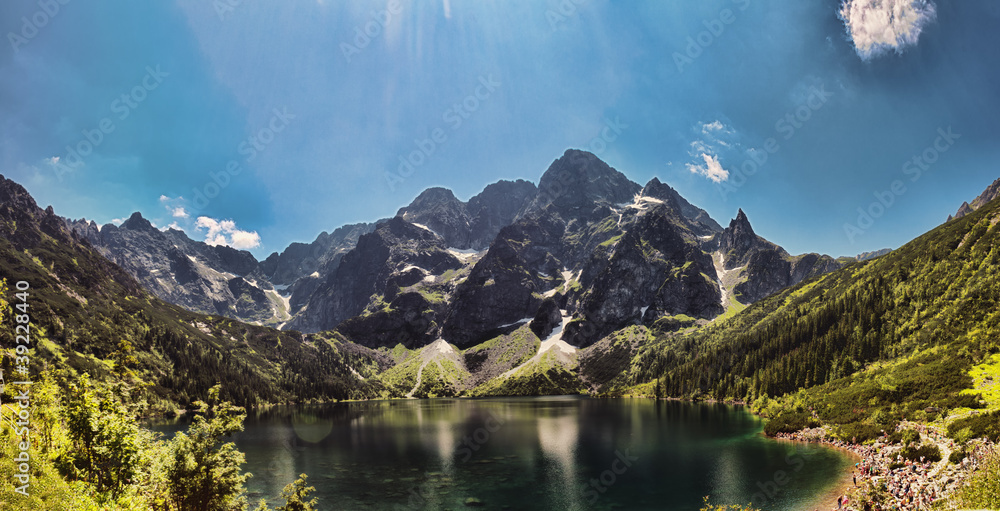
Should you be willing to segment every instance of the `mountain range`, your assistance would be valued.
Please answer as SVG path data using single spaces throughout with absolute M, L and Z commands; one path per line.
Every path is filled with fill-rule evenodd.
M 118 264 L 88 240 L 94 236 L 69 227 L 89 224 L 70 222 L 54 213 L 52 206 L 42 210 L 22 186 L 0 175 L 0 277 L 12 290 L 19 281 L 29 315 L 30 374 L 37 374 L 43 368 L 66 371 L 71 375 L 89 374 L 96 380 L 116 381 L 131 388 L 140 383 L 142 399 L 151 411 L 167 411 L 205 397 L 208 389 L 218 381 L 227 381 L 226 398 L 245 405 L 315 399 L 322 400 L 378 397 L 384 389 L 373 377 L 393 364 L 389 356 L 333 336 L 307 335 L 246 324 L 217 315 L 202 315 L 159 299 L 129 272 L 144 269 L 142 263 L 183 250 L 191 250 L 170 261 L 192 261 L 192 265 L 165 278 L 210 281 L 204 276 L 209 263 L 246 276 L 246 283 L 256 278 L 256 261 L 243 252 L 191 242 L 178 232 L 160 232 L 136 215 L 119 228 L 101 228 L 103 242 L 119 251 L 124 243 L 137 259 Z M 0 334 L 5 346 L 14 346 L 13 327 Z M 14 375 L 13 357 L 4 357 L 2 369 Z M 167 280 L 153 271 L 167 267 L 159 260 L 148 278 Z M 138 246 L 149 246 L 149 253 L 138 251 Z
M 954 215 L 949 215 L 947 221 L 960 218 L 978 209 L 987 203 L 1000 196 L 1000 177 L 992 183 L 978 196 L 971 202 L 963 202 Z
M 347 225 L 259 261 L 248 252 L 191 240 L 181 230 L 157 230 L 137 212 L 119 226 L 59 218 L 51 207 L 42 211 L 19 184 L 0 178 L 1 279 L 33 281 L 38 288 L 41 359 L 110 379 L 124 351 L 140 353 L 131 371 L 153 386 L 156 406 L 190 403 L 218 379 L 237 381 L 231 399 L 247 404 L 293 400 L 460 395 L 520 395 L 576 393 L 650 393 L 652 382 L 672 395 L 708 394 L 721 399 L 773 395 L 849 377 L 872 361 L 893 357 L 941 336 L 901 322 L 890 332 L 867 334 L 889 310 L 887 300 L 941 300 L 924 288 L 891 299 L 883 290 L 889 277 L 902 282 L 979 282 L 951 275 L 950 254 L 980 254 L 996 231 L 995 202 L 979 201 L 974 211 L 899 249 L 839 258 L 816 254 L 793 255 L 756 234 L 742 209 L 724 228 L 657 178 L 639 186 L 589 152 L 569 150 L 549 166 L 536 185 L 526 181 L 499 181 L 464 203 L 443 187 L 426 190 L 393 217 L 370 224 Z M 992 270 L 985 270 L 983 283 L 995 280 Z
M 589 152 L 569 150 L 543 173 L 537 185 L 523 180 L 494 182 L 464 203 L 446 188 L 428 188 L 389 219 L 340 227 L 308 244 L 295 243 L 259 262 L 248 252 L 191 240 L 182 230 L 157 230 L 137 212 L 121 225 L 100 226 L 86 220 L 66 221 L 67 225 L 160 298 L 193 311 L 310 333 L 335 329 L 352 339 L 369 346 L 424 346 L 439 337 L 464 348 L 505 332 L 536 315 L 544 301 L 552 301 L 572 318 L 566 332 L 568 342 L 583 347 L 630 322 L 651 324 L 657 321 L 705 322 L 809 277 L 839 268 L 843 262 L 817 254 L 794 256 L 755 234 L 742 209 L 726 229 L 656 177 L 642 187 Z

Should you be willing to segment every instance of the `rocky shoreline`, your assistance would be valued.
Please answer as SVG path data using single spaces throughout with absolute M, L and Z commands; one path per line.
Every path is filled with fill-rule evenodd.
M 967 455 L 958 465 L 949 461 L 951 453 L 958 448 L 954 440 L 947 437 L 937 427 L 921 424 L 904 422 L 897 425 L 897 431 L 912 429 L 919 433 L 923 442 L 936 445 L 941 452 L 941 461 L 934 462 L 921 458 L 917 461 L 905 460 L 902 455 L 903 446 L 889 442 L 888 433 L 869 444 L 860 444 L 838 440 L 831 433 L 827 427 L 809 428 L 792 433 L 780 433 L 774 438 L 787 440 L 825 444 L 854 454 L 861 459 L 852 467 L 852 477 L 846 491 L 831 497 L 831 509 L 844 509 L 854 511 L 867 511 L 873 509 L 917 510 L 928 509 L 933 503 L 949 497 L 960 487 L 968 476 L 976 471 L 986 454 L 995 449 L 996 445 L 983 439 L 971 440 L 967 446 Z M 872 507 L 873 495 L 869 494 L 876 487 L 884 488 L 885 492 L 880 492 L 886 499 L 880 508 Z M 839 497 L 843 497 L 841 503 L 834 501 Z

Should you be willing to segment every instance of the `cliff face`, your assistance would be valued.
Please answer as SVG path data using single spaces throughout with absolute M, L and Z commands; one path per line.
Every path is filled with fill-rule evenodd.
M 279 298 L 273 287 L 259 270 L 257 261 L 251 253 L 224 246 L 214 246 L 192 240 L 182 231 L 171 229 L 161 232 L 137 212 L 119 226 L 108 224 L 98 228 L 95 223 L 84 220 L 65 221 L 68 228 L 87 240 L 103 255 L 124 269 L 157 297 L 195 312 L 221 315 L 249 322 L 274 322 L 280 318 Z
M 949 221 L 953 219 L 960 218 L 976 210 L 1000 196 L 1000 177 L 992 183 L 978 196 L 970 203 L 964 202 L 959 208 L 954 216 L 948 218 Z
M 524 180 L 495 182 L 464 203 L 446 188 L 428 188 L 389 219 L 373 224 L 352 224 L 318 236 L 312 243 L 295 243 L 258 263 L 250 253 L 191 240 L 180 230 L 159 230 L 137 213 L 119 227 L 80 220 L 63 223 L 161 298 L 191 310 L 309 332 L 333 329 L 365 346 L 424 346 L 440 338 L 464 348 L 509 332 L 536 317 L 539 333 L 566 319 L 561 337 L 575 346 L 587 346 L 628 324 L 688 324 L 712 320 L 736 301 L 746 305 L 804 279 L 841 267 L 829 256 L 810 254 L 792 257 L 780 247 L 756 235 L 746 214 L 741 210 L 725 229 L 668 185 L 654 178 L 642 187 L 589 152 L 568 150 L 544 171 L 537 186 Z

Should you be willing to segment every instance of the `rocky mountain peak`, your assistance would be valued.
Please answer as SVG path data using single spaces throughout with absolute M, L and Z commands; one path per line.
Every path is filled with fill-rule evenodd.
M 705 211 L 691 204 L 678 192 L 667 184 L 660 181 L 657 177 L 653 177 L 645 186 L 640 193 L 642 196 L 660 199 L 669 204 L 685 218 L 692 222 L 692 229 L 698 236 L 707 236 L 722 231 L 722 227 Z
M 970 205 L 973 209 L 977 209 L 1000 196 L 1000 178 L 998 178 L 989 185 Z
M 468 248 L 470 240 L 470 217 L 465 203 L 457 199 L 451 190 L 445 188 L 436 187 L 425 190 L 407 206 L 397 211 L 397 217 L 416 224 L 425 225 L 443 238 L 448 245 L 463 248 Z
M 408 212 L 412 213 L 440 206 L 463 209 L 464 205 L 460 200 L 456 198 L 451 190 L 443 187 L 431 187 L 422 192 L 411 202 L 409 206 L 399 209 L 396 215 L 405 217 Z
M 24 187 L 19 184 L 0 175 L 0 204 L 5 204 L 11 207 L 25 211 L 29 210 L 33 211 L 38 208 L 37 204 Z
M 539 192 L 529 208 L 529 212 L 536 212 L 550 208 L 564 216 L 578 217 L 598 210 L 605 205 L 631 202 L 641 187 L 590 152 L 573 149 L 569 149 L 558 159 L 553 162 L 539 180 Z
M 471 237 L 468 248 L 482 249 L 487 247 L 499 232 L 501 228 L 512 223 L 519 213 L 523 211 L 537 195 L 537 188 L 533 183 L 521 179 L 514 181 L 501 180 L 485 187 L 483 191 L 469 199 L 467 207 L 470 218 Z
M 984 205 L 1000 196 L 1000 177 L 993 182 L 978 196 L 970 203 L 964 201 L 954 216 L 949 216 L 948 221 L 959 218 L 971 213 Z
M 753 234 L 753 231 L 749 221 L 746 215 L 740 207 L 737 216 L 730 222 L 729 229 L 743 229 L 752 234 Z
M 723 255 L 725 265 L 727 269 L 745 264 L 751 254 L 760 244 L 757 236 L 753 230 L 747 217 L 743 210 L 739 209 L 737 216 L 732 220 L 729 225 L 721 234 L 719 240 L 719 247 Z
M 423 228 L 405 220 L 401 216 L 397 216 L 377 225 L 374 234 L 364 235 L 362 237 L 375 235 L 384 239 L 391 239 L 393 240 L 406 239 L 437 242 L 441 239 L 438 234 L 427 229 Z
M 157 231 L 148 220 L 143 217 L 140 212 L 136 211 L 123 223 L 121 224 L 120 229 L 149 232 Z

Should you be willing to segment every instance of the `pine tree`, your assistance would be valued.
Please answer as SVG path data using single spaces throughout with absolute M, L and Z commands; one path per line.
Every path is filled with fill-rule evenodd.
M 296 481 L 285 486 L 280 496 L 285 500 L 285 504 L 278 507 L 276 511 L 315 511 L 315 506 L 318 500 L 315 498 L 307 500 L 309 495 L 316 490 L 311 486 L 306 486 L 307 476 L 303 472 Z
M 238 450 L 232 441 L 219 445 L 223 438 L 243 429 L 244 409 L 227 402 L 218 402 L 221 385 L 215 385 L 209 391 L 209 404 L 200 401 L 196 402 L 200 414 L 196 416 L 187 433 L 177 433 L 172 442 L 172 458 L 168 464 L 168 489 L 173 503 L 178 510 L 219 511 L 245 510 L 247 506 L 244 483 L 253 475 L 240 473 L 240 467 L 245 461 L 245 455 Z

